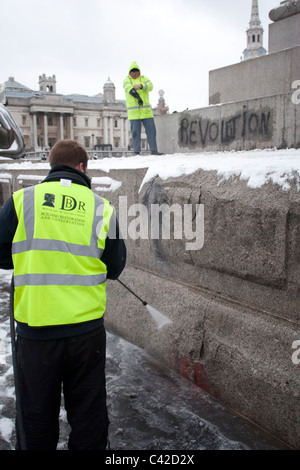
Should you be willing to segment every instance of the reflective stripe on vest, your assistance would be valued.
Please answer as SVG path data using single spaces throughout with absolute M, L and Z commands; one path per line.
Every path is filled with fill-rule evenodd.
M 17 287 L 28 285 L 34 286 L 51 285 L 59 285 L 96 286 L 105 282 L 106 280 L 106 273 L 96 275 L 88 276 L 68 275 L 56 274 L 27 274 L 14 276 L 14 285 Z
M 151 110 L 151 106 L 136 106 L 132 107 L 128 107 L 127 110 L 139 109 L 143 109 L 150 108 Z

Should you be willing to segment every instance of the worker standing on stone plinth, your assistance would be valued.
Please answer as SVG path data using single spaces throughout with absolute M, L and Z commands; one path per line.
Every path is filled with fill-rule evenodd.
M 163 155 L 157 151 L 156 133 L 156 129 L 154 121 L 152 108 L 150 107 L 149 94 L 153 89 L 153 84 L 148 78 L 140 73 L 140 69 L 136 61 L 131 63 L 128 75 L 123 82 L 123 86 L 125 90 L 128 119 L 130 122 L 134 154 L 137 155 L 141 153 L 141 125 L 143 124 L 145 129 L 150 150 L 152 155 Z

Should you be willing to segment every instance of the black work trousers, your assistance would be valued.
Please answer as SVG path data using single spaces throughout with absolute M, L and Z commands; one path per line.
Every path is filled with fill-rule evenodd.
M 69 450 L 105 450 L 107 443 L 108 427 L 109 423 L 107 413 L 105 376 L 106 334 L 104 326 L 93 331 L 82 335 L 69 338 L 43 341 L 34 341 L 18 336 L 17 343 L 17 356 L 19 384 L 20 406 L 22 414 L 22 432 L 20 424 L 20 417 L 17 413 L 17 449 L 20 449 L 20 431 L 25 437 L 27 450 L 56 450 L 59 437 L 59 419 L 62 391 L 63 386 L 64 404 L 67 413 L 67 417 L 71 430 L 68 444 Z

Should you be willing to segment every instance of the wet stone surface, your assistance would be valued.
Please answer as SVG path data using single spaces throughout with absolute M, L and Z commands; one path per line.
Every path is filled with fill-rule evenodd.
M 265 433 L 223 406 L 200 389 L 161 365 L 143 351 L 119 337 L 107 332 L 107 365 L 106 369 L 108 404 L 110 423 L 109 439 L 112 450 L 260 450 L 283 449 L 287 448 L 279 441 Z M 15 446 L 15 401 L 13 371 L 11 355 L 9 309 L 9 288 L 10 276 L 0 272 L 0 450 L 13 450 Z M 60 433 L 59 450 L 67 449 L 69 429 L 63 405 L 60 414 Z

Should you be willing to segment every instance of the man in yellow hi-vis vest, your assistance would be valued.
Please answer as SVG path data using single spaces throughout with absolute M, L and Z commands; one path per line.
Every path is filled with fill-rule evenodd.
M 106 279 L 117 279 L 126 264 L 126 247 L 119 233 L 118 222 L 110 203 L 91 191 L 91 182 L 87 175 L 88 156 L 85 149 L 77 141 L 64 140 L 57 143 L 50 152 L 49 158 L 51 169 L 45 180 L 40 184 L 17 191 L 5 204 L 0 212 L 0 268 L 14 269 L 14 314 L 17 325 L 17 355 L 20 409 L 17 413 L 17 448 L 21 448 L 20 431 L 27 450 L 56 450 L 59 434 L 59 416 L 62 384 L 66 411 L 71 430 L 68 446 L 70 450 L 103 450 L 107 447 L 108 427 L 109 423 L 106 402 L 105 365 L 106 335 L 103 319 L 106 303 Z M 18 425 L 22 420 L 22 430 Z
M 149 99 L 149 94 L 153 89 L 153 85 L 151 81 L 140 73 L 140 69 L 136 61 L 131 63 L 129 70 L 129 75 L 124 79 L 123 86 L 125 91 L 128 119 L 130 122 L 134 154 L 138 155 L 141 151 L 141 124 L 143 123 L 145 129 L 150 150 L 152 155 L 162 155 L 157 151 L 156 133 L 156 129 L 154 121 L 153 114 Z

